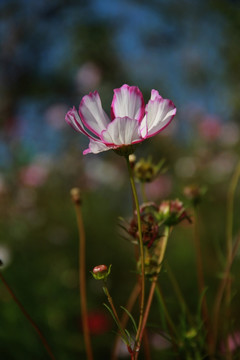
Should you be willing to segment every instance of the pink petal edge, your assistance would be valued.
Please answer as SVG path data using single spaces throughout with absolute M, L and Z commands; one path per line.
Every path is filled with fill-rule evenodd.
M 177 110 L 175 105 L 171 100 L 167 99 L 163 99 L 161 96 L 160 102 L 161 100 L 164 101 L 168 101 L 168 105 L 169 107 L 173 107 L 173 110 L 175 110 L 175 112 L 171 117 L 167 123 L 160 129 L 154 133 L 145 137 L 145 138 L 149 138 L 156 135 L 165 129 L 170 123 L 173 119 L 176 114 L 176 112 Z M 151 99 L 149 102 L 152 101 Z M 147 115 L 147 112 L 146 113 Z

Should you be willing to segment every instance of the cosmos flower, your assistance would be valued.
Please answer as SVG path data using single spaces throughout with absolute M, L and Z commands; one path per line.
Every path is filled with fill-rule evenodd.
M 90 139 L 89 148 L 84 150 L 83 154 L 94 153 L 94 154 L 111 149 L 118 150 L 123 148 L 129 147 L 157 134 L 165 128 L 171 121 L 176 113 L 176 108 L 172 101 L 162 98 L 156 90 L 151 90 L 151 98 L 145 107 L 141 91 L 135 86 L 129 86 L 125 84 L 120 88 L 114 90 L 113 100 L 111 106 L 111 121 L 102 107 L 100 97 L 97 91 L 83 97 L 79 107 L 79 113 L 74 107 L 67 113 L 65 118 L 68 124 L 77 131 L 85 135 Z

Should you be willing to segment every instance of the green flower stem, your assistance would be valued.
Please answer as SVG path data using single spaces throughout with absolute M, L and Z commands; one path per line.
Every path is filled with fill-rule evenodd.
M 34 328 L 38 335 L 50 358 L 53 360 L 57 360 L 56 359 L 51 350 L 48 344 L 46 339 L 42 333 L 37 325 L 31 317 L 27 312 L 12 290 L 5 279 L 1 273 L 0 274 L 0 278 L 2 281 L 5 287 L 11 296 L 14 301 L 17 305 L 25 317 L 29 322 L 33 328 Z
M 170 233 L 170 229 L 166 225 L 164 232 L 164 233 L 161 239 L 162 243 L 161 252 L 158 261 L 159 268 L 158 273 L 154 276 L 152 278 L 152 284 L 150 289 L 148 298 L 143 318 L 142 325 L 138 341 L 137 346 L 135 349 L 135 356 L 134 360 L 137 360 L 139 355 L 140 347 L 144 331 L 147 321 L 151 306 L 155 289 L 157 284 L 158 276 L 161 270 L 162 264 L 164 257 L 168 240 Z
M 240 175 L 240 160 L 236 167 L 230 182 L 227 198 L 227 210 L 226 233 L 226 246 L 227 254 L 226 265 L 223 279 L 219 287 L 216 297 L 213 318 L 213 344 L 212 351 L 214 352 L 216 348 L 218 334 L 219 322 L 219 317 L 221 304 L 225 289 L 226 289 L 226 303 L 225 301 L 226 313 L 229 308 L 231 297 L 231 290 L 230 271 L 233 260 L 235 256 L 235 250 L 239 243 L 239 237 L 233 249 L 232 239 L 234 206 L 234 198 L 237 186 L 239 181 Z M 227 340 L 228 359 L 232 357 L 228 348 L 229 346 Z
M 86 287 L 86 281 L 85 258 L 85 233 L 82 215 L 81 206 L 81 201 L 80 196 L 79 189 L 75 188 L 77 189 L 72 189 L 71 193 L 72 197 L 74 203 L 77 220 L 79 235 L 79 282 L 80 296 L 81 308 L 82 322 L 84 339 L 87 356 L 87 360 L 93 360 L 93 353 L 91 345 L 90 335 L 88 321 L 87 310 Z
M 202 320 L 207 332 L 207 341 L 209 349 L 211 349 L 212 340 L 211 336 L 211 332 L 209 330 L 210 326 L 209 321 L 209 316 L 207 303 L 206 296 L 204 274 L 203 269 L 202 252 L 200 239 L 199 228 L 199 222 L 198 215 L 197 206 L 194 206 L 194 219 L 195 217 L 194 226 L 194 240 L 196 256 L 197 278 L 198 282 L 198 286 L 199 296 L 202 296 L 201 310 Z
M 161 289 L 159 285 L 159 283 L 156 287 L 155 291 L 157 296 L 157 298 L 163 311 L 166 318 L 167 323 L 170 331 L 172 342 L 174 345 L 176 342 L 174 338 L 177 334 L 177 331 L 173 321 L 170 315 L 166 306 L 165 300 L 164 300 Z
M 144 182 L 141 182 L 141 191 L 143 202 L 147 202 L 146 187 L 146 186 Z
M 220 308 L 224 292 L 229 280 L 229 276 L 232 264 L 235 257 L 240 244 L 240 236 L 238 236 L 233 248 L 231 262 L 226 264 L 226 266 L 223 277 L 218 289 L 215 301 L 213 315 L 213 341 L 214 339 L 212 353 L 216 352 L 215 351 L 216 344 L 217 340 L 217 334 L 219 326 L 219 318 Z
M 167 260 L 165 262 L 165 266 L 167 273 L 168 276 L 176 295 L 180 306 L 184 314 L 186 313 L 189 321 L 192 325 L 193 322 L 192 317 L 189 310 L 184 298 L 181 290 L 178 283 L 176 278 Z
M 128 157 L 126 157 L 127 164 L 129 173 L 130 181 L 132 189 L 133 196 L 134 198 L 137 215 L 138 224 L 139 242 L 140 253 L 141 265 L 141 290 L 140 309 L 140 313 L 138 327 L 136 337 L 135 348 L 138 349 L 140 348 L 140 344 L 139 340 L 140 338 L 140 334 L 142 330 L 143 320 L 144 305 L 145 299 L 145 273 L 144 256 L 144 252 L 142 234 L 141 223 L 140 210 L 138 198 L 135 184 L 133 176 L 132 171 Z

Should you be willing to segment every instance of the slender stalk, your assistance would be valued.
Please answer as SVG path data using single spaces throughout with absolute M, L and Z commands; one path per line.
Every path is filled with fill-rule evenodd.
M 234 203 L 234 198 L 236 190 L 240 175 L 240 161 L 239 161 L 236 167 L 231 180 L 227 196 L 227 215 L 226 236 L 226 240 L 227 260 L 227 264 L 231 264 L 232 254 L 232 239 L 233 225 Z M 231 300 L 231 286 L 230 273 L 229 271 L 228 278 L 226 289 L 226 294 L 225 309 L 227 318 L 230 319 L 231 315 L 230 314 L 230 307 L 229 307 Z M 229 343 L 226 339 L 227 343 L 226 342 L 227 353 L 227 360 L 231 360 L 232 356 L 231 357 L 231 352 L 229 348 Z M 227 325 L 229 324 L 228 322 Z
M 159 273 L 160 273 L 162 265 L 162 261 L 163 261 L 166 249 L 168 239 L 170 232 L 170 231 L 169 227 L 165 227 L 165 229 L 163 237 L 161 238 L 162 242 L 161 251 L 158 261 L 159 268 L 158 273 L 154 276 L 153 276 L 148 298 L 144 314 L 138 342 L 138 345 L 135 350 L 135 360 L 139 359 L 138 358 L 141 343 L 144 331 L 147 321 L 151 306 L 153 297 L 155 290 Z
M 165 267 L 167 272 L 167 274 L 174 290 L 177 297 L 179 303 L 184 314 L 185 313 L 186 313 L 188 317 L 188 319 L 192 324 L 192 317 L 189 310 L 182 293 L 178 283 L 172 270 L 166 259 L 165 263 Z
M 166 306 L 165 300 L 164 300 L 161 289 L 160 288 L 159 283 L 156 287 L 155 291 L 159 302 L 161 306 L 163 309 L 164 314 L 166 318 L 167 323 L 170 330 L 171 337 L 172 341 L 172 343 L 176 343 L 175 342 L 173 334 L 176 335 L 177 335 L 177 331 L 173 321 L 170 315 Z
M 39 337 L 49 356 L 52 360 L 56 360 L 56 359 L 51 350 L 46 339 L 39 328 L 35 322 L 28 313 L 25 309 L 12 290 L 5 279 L 1 273 L 0 272 L 0 277 L 5 287 L 11 296 L 14 301 L 17 305 L 25 317 L 36 331 Z
M 106 295 L 111 308 L 115 318 L 115 320 L 119 329 L 121 335 L 125 340 L 126 341 L 128 350 L 132 357 L 133 352 L 131 348 L 126 334 L 122 325 L 115 307 L 111 296 L 110 295 L 110 294 L 105 282 L 105 284 L 103 288 L 104 292 Z
M 126 157 L 127 164 L 129 173 L 130 181 L 134 198 L 137 215 L 138 224 L 139 242 L 140 255 L 141 263 L 141 292 L 140 307 L 140 311 L 138 327 L 136 337 L 135 348 L 138 349 L 140 348 L 139 337 L 140 339 L 140 334 L 142 329 L 143 319 L 144 306 L 145 298 L 145 273 L 144 256 L 144 252 L 142 234 L 141 223 L 140 210 L 138 198 L 135 184 L 131 168 L 128 157 Z
M 196 256 L 197 275 L 199 296 L 202 296 L 201 311 L 203 323 L 207 332 L 207 341 L 209 349 L 210 351 L 212 341 L 211 336 L 211 332 L 209 332 L 209 326 L 210 328 L 209 320 L 209 316 L 207 302 L 206 298 L 204 274 L 203 269 L 202 252 L 200 239 L 199 228 L 199 222 L 198 215 L 197 206 L 194 206 L 194 240 Z
M 71 190 L 71 194 L 75 207 L 77 222 L 79 234 L 79 278 L 80 298 L 81 308 L 82 322 L 84 339 L 87 357 L 88 360 L 93 360 L 93 353 L 91 345 L 90 335 L 88 322 L 87 311 L 86 288 L 86 281 L 85 258 L 85 233 L 82 215 L 80 193 L 79 189 L 75 188 Z
M 139 282 L 137 282 L 134 287 L 130 295 L 126 305 L 125 308 L 126 308 L 130 314 L 134 306 L 140 292 L 140 287 Z M 117 333 L 114 343 L 111 358 L 111 360 L 116 360 L 116 353 L 120 339 L 120 335 L 118 334 Z M 121 326 L 123 329 L 126 328 L 127 323 L 129 318 L 128 314 L 125 312 L 124 311 L 120 321 Z
M 144 359 L 146 360 L 150 360 L 151 358 L 151 354 L 149 340 L 147 329 L 145 328 L 143 336 L 143 345 Z
M 222 301 L 223 296 L 229 279 L 229 276 L 232 264 L 237 252 L 238 248 L 240 244 L 240 237 L 239 235 L 234 245 L 231 258 L 231 261 L 226 263 L 226 265 L 222 281 L 221 282 L 218 289 L 215 301 L 213 315 L 213 344 L 212 353 L 216 352 L 215 351 L 217 340 L 217 335 L 219 324 L 219 318 L 220 308 Z
M 144 182 L 141 182 L 141 191 L 143 202 L 147 202 L 146 187 Z

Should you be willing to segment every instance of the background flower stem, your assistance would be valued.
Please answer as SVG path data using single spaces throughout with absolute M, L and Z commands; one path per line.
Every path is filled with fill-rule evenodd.
M 91 345 L 90 335 L 88 321 L 87 309 L 86 288 L 86 281 L 85 258 L 85 233 L 82 215 L 80 193 L 79 189 L 76 188 L 71 191 L 72 198 L 75 206 L 79 236 L 79 280 L 80 296 L 81 308 L 82 322 L 84 339 L 86 350 L 88 360 L 93 360 L 93 353 Z
M 51 350 L 46 339 L 42 333 L 39 328 L 31 317 L 27 312 L 12 290 L 3 276 L 0 271 L 0 277 L 5 287 L 13 299 L 14 301 L 18 306 L 21 311 L 25 317 L 36 331 L 47 352 L 49 356 L 52 360 L 56 360 L 56 359 Z

